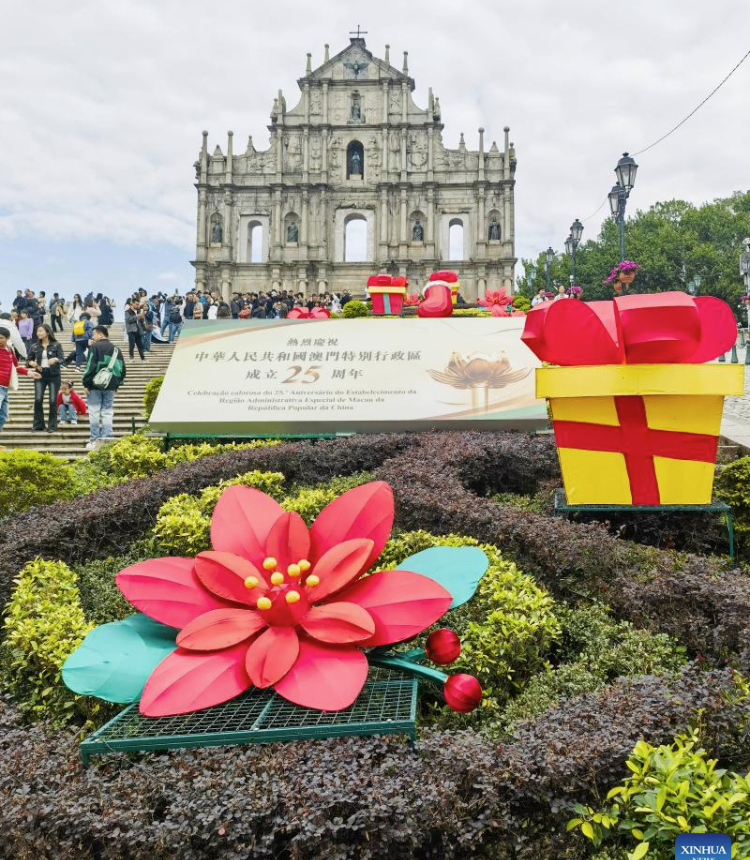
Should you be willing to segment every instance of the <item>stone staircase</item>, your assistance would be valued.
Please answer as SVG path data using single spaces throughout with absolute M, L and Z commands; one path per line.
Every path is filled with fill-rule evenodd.
M 19 390 L 10 394 L 9 418 L 0 437 L 0 445 L 10 449 L 24 449 L 53 454 L 60 457 L 70 459 L 85 456 L 87 452 L 85 446 L 89 439 L 89 422 L 87 416 L 79 416 L 77 425 L 60 425 L 56 433 L 33 433 L 33 381 L 19 375 Z M 126 381 L 117 392 L 114 411 L 114 435 L 120 437 L 145 424 L 143 412 L 143 397 L 146 384 L 153 378 L 165 374 L 173 351 L 173 345 L 153 343 L 150 353 L 145 353 L 146 359 L 142 363 L 136 351 L 133 361 L 129 359 L 123 323 L 114 323 L 110 328 L 110 340 L 124 352 L 127 369 Z M 72 381 L 78 394 L 85 400 L 82 390 L 82 375 L 71 366 L 62 370 L 62 381 Z M 66 324 L 66 330 L 58 335 L 67 355 L 73 346 L 70 340 L 70 326 Z

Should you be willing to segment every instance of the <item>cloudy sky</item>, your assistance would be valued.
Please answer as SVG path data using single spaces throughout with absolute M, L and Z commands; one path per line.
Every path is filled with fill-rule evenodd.
M 518 257 L 529 256 L 550 245 L 560 250 L 572 219 L 592 215 L 614 182 L 613 166 L 623 150 L 640 151 L 682 118 L 722 79 L 749 47 L 750 9 L 746 0 L 633 0 L 617 3 L 612 0 L 499 0 L 493 4 L 476 0 L 380 0 L 376 3 L 227 0 L 2 0 L 0 10 L 0 299 L 7 308 L 17 288 L 29 286 L 65 294 L 101 290 L 119 298 L 136 287 L 182 289 L 192 283 L 196 200 L 193 169 L 204 127 L 211 145 L 226 148 L 226 130 L 233 129 L 239 150 L 251 133 L 258 147 L 265 146 L 269 113 L 276 90 L 282 87 L 292 107 L 308 50 L 319 65 L 327 41 L 333 55 L 348 44 L 348 32 L 361 23 L 370 49 L 381 58 L 386 41 L 396 66 L 407 49 L 417 104 L 425 105 L 428 86 L 441 98 L 445 144 L 455 146 L 462 130 L 470 147 L 477 146 L 477 128 L 484 125 L 488 139 L 501 141 L 507 124 L 519 158 L 516 192 Z M 750 58 L 723 89 L 672 138 L 637 159 L 641 166 L 630 207 L 645 207 L 660 199 L 678 197 L 699 202 L 750 188 Z M 586 236 L 595 235 L 607 206 L 585 223 Z

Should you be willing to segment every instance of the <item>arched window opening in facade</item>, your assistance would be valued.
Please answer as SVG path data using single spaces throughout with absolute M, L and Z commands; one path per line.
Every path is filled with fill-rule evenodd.
M 257 222 L 251 222 L 248 226 L 248 261 L 251 263 L 259 263 L 263 262 L 262 258 L 263 252 L 263 227 L 261 223 Z
M 364 262 L 367 258 L 367 221 L 362 215 L 351 215 L 346 219 L 344 227 L 344 262 Z
M 452 219 L 449 223 L 449 260 L 454 261 L 464 260 L 464 226 L 461 219 Z

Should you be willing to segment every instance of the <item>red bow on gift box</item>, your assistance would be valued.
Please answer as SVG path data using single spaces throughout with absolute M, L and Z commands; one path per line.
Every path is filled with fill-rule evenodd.
M 705 363 L 727 352 L 735 341 L 737 333 L 735 318 L 729 306 L 720 299 L 708 296 L 694 298 L 676 291 L 656 294 L 645 294 L 619 297 L 612 301 L 584 302 L 560 301 L 539 306 L 528 313 L 522 339 L 537 357 L 547 363 L 566 366 L 617 364 Z

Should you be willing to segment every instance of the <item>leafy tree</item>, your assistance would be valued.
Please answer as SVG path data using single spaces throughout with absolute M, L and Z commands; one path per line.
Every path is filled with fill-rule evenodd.
M 646 211 L 639 211 L 626 222 L 626 257 L 642 264 L 630 291 L 653 292 L 678 289 L 685 290 L 696 275 L 701 279 L 696 294 L 719 296 L 739 313 L 739 299 L 745 288 L 739 275 L 738 262 L 742 239 L 750 235 L 750 192 L 735 192 L 732 196 L 696 206 L 680 199 L 656 203 Z M 617 224 L 610 218 L 603 223 L 599 237 L 580 244 L 576 256 L 576 283 L 583 287 L 585 300 L 609 299 L 614 295 L 611 285 L 602 283 L 619 259 L 619 238 Z M 545 255 L 542 251 L 535 260 L 522 260 L 525 270 L 534 265 L 537 270 L 533 283 L 526 275 L 518 280 L 521 291 L 529 297 L 545 284 Z M 559 254 L 551 264 L 552 281 L 568 286 L 572 260 L 567 255 Z

